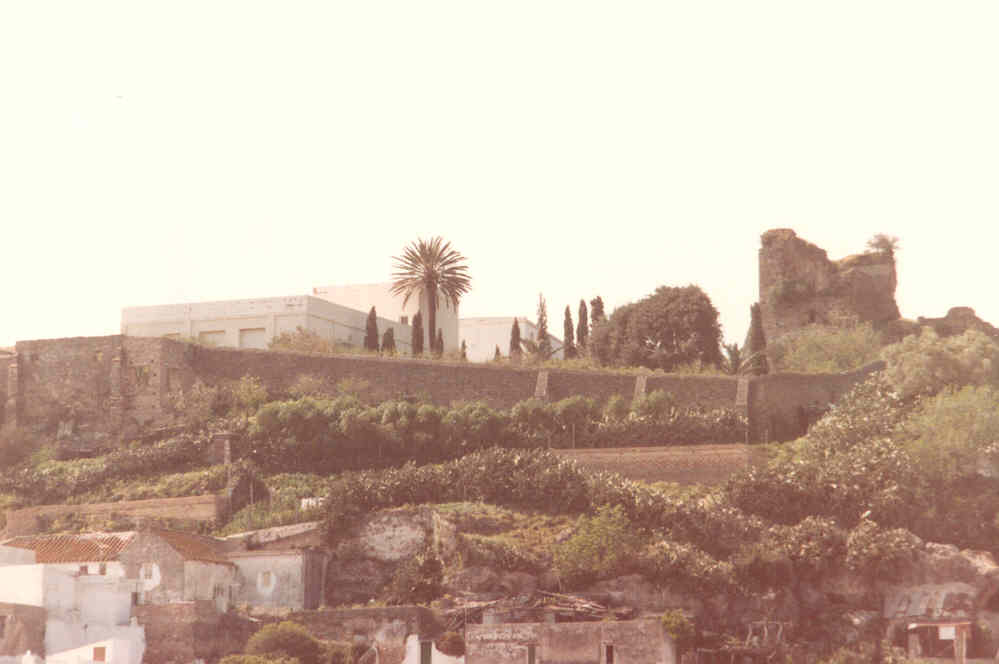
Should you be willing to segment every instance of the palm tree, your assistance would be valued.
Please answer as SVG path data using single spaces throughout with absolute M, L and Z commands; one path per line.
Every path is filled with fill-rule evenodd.
M 438 298 L 442 296 L 446 303 L 457 309 L 460 298 L 470 290 L 471 280 L 464 263 L 465 258 L 440 237 L 434 237 L 427 241 L 419 239 L 406 247 L 401 256 L 393 257 L 395 270 L 391 290 L 392 294 L 404 296 L 403 307 L 412 295 L 426 296 L 427 302 L 428 329 L 431 330 L 431 340 L 437 327 L 436 318 Z

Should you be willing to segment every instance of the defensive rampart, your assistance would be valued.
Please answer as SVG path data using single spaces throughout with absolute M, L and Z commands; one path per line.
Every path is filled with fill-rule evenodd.
M 532 396 L 553 401 L 579 394 L 604 402 L 614 394 L 629 399 L 659 389 L 671 392 L 678 404 L 737 408 L 750 419 L 749 442 L 790 439 L 803 433 L 812 417 L 873 369 L 846 374 L 745 377 L 682 375 L 630 375 L 596 372 L 359 356 L 324 356 L 286 352 L 205 347 L 162 338 L 115 336 L 18 342 L 16 359 L 8 367 L 6 426 L 68 431 L 67 435 L 127 439 L 146 429 L 176 424 L 171 405 L 177 395 L 198 380 L 212 386 L 250 375 L 259 377 L 273 396 L 285 394 L 301 375 L 314 375 L 332 388 L 345 380 L 364 387 L 364 396 L 371 400 L 417 396 L 442 405 L 481 399 L 496 408 L 507 408 Z

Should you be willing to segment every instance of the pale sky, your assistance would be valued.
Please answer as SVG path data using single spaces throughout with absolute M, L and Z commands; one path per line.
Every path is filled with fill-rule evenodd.
M 600 293 L 610 310 L 665 285 L 699 284 L 718 307 L 726 340 L 742 342 L 757 293 L 758 235 L 770 228 L 789 227 L 836 258 L 859 252 L 876 232 L 899 236 L 897 301 L 904 316 L 941 316 L 953 305 L 973 306 L 984 319 L 999 325 L 999 2 L 756 1 L 698 2 L 332 2 L 0 0 L 0 347 L 22 339 L 117 334 L 123 306 L 304 294 L 317 285 L 388 281 L 394 256 L 415 238 L 442 235 L 466 256 L 474 284 L 461 316 L 534 316 L 539 291 L 547 298 L 551 332 L 561 337 L 563 308 Z

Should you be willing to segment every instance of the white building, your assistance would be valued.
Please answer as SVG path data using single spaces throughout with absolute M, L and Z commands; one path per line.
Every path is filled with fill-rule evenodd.
M 514 317 L 480 317 L 478 318 L 462 318 L 459 322 L 459 337 L 466 342 L 467 350 L 468 361 L 483 362 L 494 359 L 496 346 L 504 357 L 509 356 L 509 343 Z M 523 317 L 517 317 L 521 338 L 535 341 L 539 338 L 537 325 Z M 555 352 L 551 357 L 560 359 L 564 357 L 561 340 L 550 334 L 548 338 Z
M 285 332 L 293 332 L 299 327 L 315 332 L 329 341 L 361 347 L 364 340 L 369 307 L 364 312 L 308 295 L 268 298 L 132 307 L 122 309 L 121 334 L 133 336 L 160 336 L 194 339 L 204 343 L 220 346 L 264 349 L 273 338 Z M 380 336 L 391 326 L 394 330 L 397 350 L 401 353 L 410 353 L 411 326 L 397 321 L 378 316 L 378 327 Z

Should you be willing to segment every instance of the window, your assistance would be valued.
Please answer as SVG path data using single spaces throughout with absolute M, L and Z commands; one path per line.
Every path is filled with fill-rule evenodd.
M 606 644 L 604 647 L 605 653 L 605 657 L 604 664 L 614 664 L 614 646 L 610 644 Z
M 139 593 L 137 592 L 132 592 L 131 595 L 131 602 L 132 606 L 136 606 L 139 605 Z
M 2 637 L 5 631 L 6 622 L 8 617 L 4 615 L 0 615 L 0 637 Z
M 98 646 L 93 648 L 93 654 L 92 661 L 97 662 L 106 662 L 106 647 L 102 646 Z
M 154 575 L 153 572 L 153 567 L 154 563 L 143 563 L 141 572 L 143 580 L 152 580 Z
M 528 644 L 527 649 L 527 664 L 536 664 L 536 644 Z
M 87 575 L 88 573 L 88 566 L 84 564 L 79 566 L 79 574 L 82 575 Z
M 431 664 L 432 658 L 432 641 L 420 641 L 420 664 Z
M 404 315 L 400 317 L 400 323 L 404 325 L 408 325 L 409 319 L 407 318 L 409 317 Z
M 106 575 L 107 573 L 107 567 L 106 563 L 103 562 L 99 564 L 99 574 L 102 575 Z

